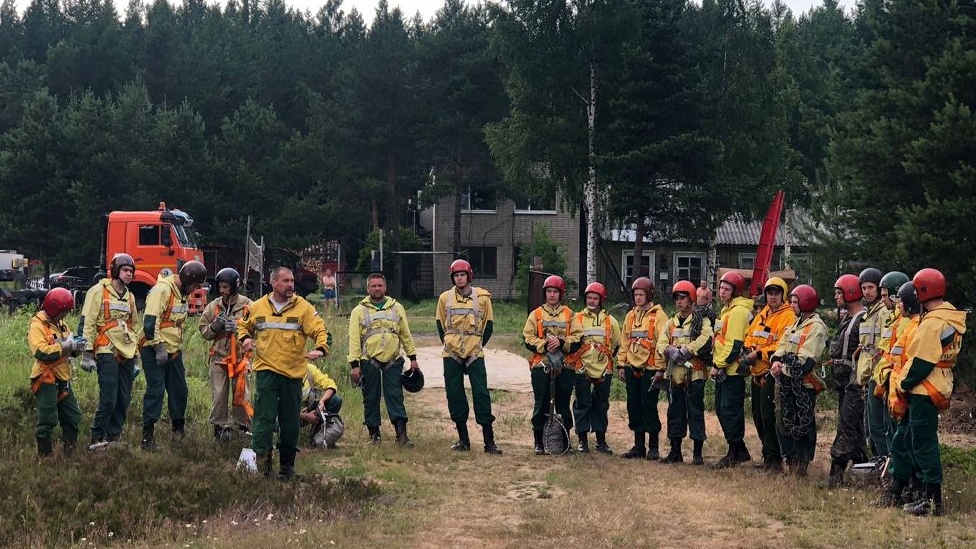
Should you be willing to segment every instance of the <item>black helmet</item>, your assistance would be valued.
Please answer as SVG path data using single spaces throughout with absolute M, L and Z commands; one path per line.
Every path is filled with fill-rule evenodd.
M 416 393 L 422 390 L 424 386 L 424 376 L 421 370 L 419 368 L 415 370 L 408 370 L 401 375 L 401 379 L 402 387 L 409 392 Z
M 183 293 L 186 294 L 189 287 L 193 284 L 202 284 L 206 281 L 207 271 L 203 263 L 195 260 L 191 260 L 182 265 L 178 272 Z
M 901 301 L 906 314 L 921 314 L 921 307 L 916 292 L 915 288 L 912 282 L 908 281 L 901 286 L 897 293 L 898 297 Z
M 883 273 L 877 268 L 870 267 L 861 271 L 857 281 L 861 284 L 866 283 L 872 283 L 879 286 L 883 277 Z
M 135 270 L 135 264 L 133 259 L 129 254 L 123 253 L 116 253 L 113 257 L 110 264 L 110 274 L 113 279 L 119 279 L 121 268 L 125 266 L 128 266 Z
M 231 293 L 232 296 L 237 293 L 239 289 L 240 275 L 235 269 L 228 267 L 220 270 L 215 277 L 216 283 L 224 282 L 229 284 Z

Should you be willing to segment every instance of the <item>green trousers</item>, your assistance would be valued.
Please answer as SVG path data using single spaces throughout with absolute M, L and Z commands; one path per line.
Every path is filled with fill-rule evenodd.
M 155 352 L 152 347 L 143 347 L 141 351 L 141 357 L 147 385 L 143 405 L 143 425 L 154 425 L 161 417 L 164 395 L 168 394 L 168 410 L 171 423 L 185 419 L 188 396 L 188 390 L 182 352 L 177 353 L 175 357 L 162 364 L 156 364 Z
M 551 395 L 550 388 L 550 374 L 544 371 L 542 367 L 531 368 L 531 380 L 535 402 L 531 422 L 534 430 L 542 430 L 546 423 L 549 412 Z M 570 432 L 573 425 L 573 417 L 570 411 L 570 398 L 573 391 L 575 380 L 575 374 L 569 370 L 561 369 L 555 380 L 555 412 L 561 416 L 564 428 Z
M 608 428 L 608 419 L 609 399 L 612 382 L 612 376 L 608 375 L 601 377 L 596 384 L 584 373 L 575 375 L 575 396 L 572 409 L 577 433 L 600 432 L 606 432 Z
M 745 428 L 744 411 L 745 387 L 745 380 L 743 376 L 728 376 L 723 380 L 716 383 L 714 399 L 715 399 L 716 413 L 726 441 L 730 446 L 743 441 Z
M 909 409 L 906 415 L 908 419 L 908 434 L 905 441 L 910 450 L 913 464 L 921 473 L 922 481 L 926 484 L 940 484 L 944 481 L 938 437 L 938 411 L 930 398 L 926 395 L 909 394 Z
M 91 430 L 92 441 L 107 440 L 118 440 L 121 435 L 126 419 L 127 412 L 131 399 L 131 391 L 133 382 L 135 359 L 130 359 L 119 362 L 113 354 L 109 353 L 97 354 L 97 371 L 99 390 L 99 401 Z
M 782 458 L 776 430 L 775 403 L 774 397 L 775 389 L 775 381 L 772 375 L 768 373 L 761 377 L 751 377 L 751 408 L 755 427 L 759 438 L 762 444 L 762 456 L 764 461 L 770 461 L 779 462 Z
M 667 435 L 669 439 L 681 439 L 690 433 L 690 439 L 697 441 L 703 441 L 707 439 L 704 416 L 704 404 L 705 380 L 699 379 L 688 383 L 680 387 L 673 385 L 669 386 L 667 415 Z
M 625 371 L 625 377 L 627 400 L 628 426 L 634 433 L 649 433 L 656 436 L 660 433 L 662 427 L 657 408 L 660 391 L 653 383 L 654 377 L 654 372 L 649 370 L 638 370 L 628 367 Z M 639 373 L 640 377 L 636 376 L 635 372 Z
M 907 484 L 912 477 L 916 468 L 914 462 L 910 446 L 911 439 L 909 421 L 909 415 L 906 410 L 905 415 L 896 423 L 895 432 L 890 445 L 890 460 L 888 471 L 892 477 L 901 481 Z
M 443 361 L 445 388 L 450 417 L 455 424 L 461 425 L 466 424 L 470 411 L 464 387 L 464 376 L 467 375 L 471 386 L 472 398 L 476 422 L 480 425 L 491 425 L 496 417 L 492 415 L 491 398 L 487 382 L 486 365 L 483 357 L 477 358 L 467 367 L 450 357 L 444 357 Z
M 60 424 L 63 436 L 67 433 L 77 433 L 81 419 L 81 410 L 68 381 L 58 381 L 52 384 L 42 384 L 36 394 L 37 420 L 35 434 L 37 439 L 51 439 L 54 428 Z M 59 403 L 57 396 L 61 393 L 65 394 Z
M 360 362 L 361 367 L 364 414 L 364 424 L 368 427 L 379 427 L 381 423 L 380 404 L 380 397 L 384 398 L 388 415 L 391 422 L 395 423 L 399 420 L 407 420 L 407 414 L 405 409 L 401 376 L 403 372 L 401 368 L 381 368 L 374 360 L 364 360 Z
M 279 440 L 277 446 L 278 450 L 292 450 L 297 451 L 300 426 L 300 413 L 302 405 L 302 378 L 290 378 L 269 370 L 255 371 L 256 393 L 252 426 L 252 448 L 259 457 L 267 454 L 274 446 L 273 438 L 276 424 L 279 430 Z

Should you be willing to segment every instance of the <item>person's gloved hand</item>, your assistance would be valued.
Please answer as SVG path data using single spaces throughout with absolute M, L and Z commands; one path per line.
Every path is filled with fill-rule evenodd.
M 223 317 L 223 331 L 229 333 L 234 333 L 236 330 L 236 322 L 234 318 L 230 317 Z
M 210 330 L 218 334 L 222 333 L 226 331 L 226 324 L 223 318 L 218 316 L 209 326 Z
M 63 339 L 59 339 L 59 343 L 62 349 L 62 355 L 68 355 L 76 350 L 76 343 L 73 337 L 69 335 Z
M 133 373 L 132 377 L 134 381 L 139 375 L 141 371 L 141 364 L 138 352 L 133 362 Z
M 679 350 L 679 354 L 677 360 L 679 362 L 684 362 L 689 360 L 693 357 L 693 353 L 687 345 L 682 345 Z
M 169 361 L 169 356 L 166 350 L 165 343 L 156 343 L 153 347 L 155 354 L 155 359 L 158 366 L 165 363 Z
M 667 358 L 674 361 L 678 361 L 680 354 L 680 350 L 677 346 L 673 345 L 668 345 L 665 349 L 663 354 Z
M 95 356 L 93 351 L 85 351 L 82 357 L 80 366 L 84 371 L 89 372 L 93 372 L 96 368 L 97 364 L 96 363 Z

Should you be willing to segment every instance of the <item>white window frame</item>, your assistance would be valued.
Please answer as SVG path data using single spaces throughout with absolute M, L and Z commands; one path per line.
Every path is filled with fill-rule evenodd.
M 672 267 L 673 275 L 674 275 L 673 280 L 675 282 L 679 280 L 689 280 L 697 286 L 700 280 L 703 279 L 707 279 L 707 258 L 706 254 L 702 252 L 680 251 L 676 251 L 673 255 Z M 697 258 L 701 261 L 701 279 L 690 279 L 690 272 L 688 277 L 683 277 L 679 271 L 679 258 Z
M 629 287 L 630 281 L 627 280 L 628 273 L 627 270 L 627 257 L 634 258 L 634 250 L 632 249 L 621 251 L 621 256 L 620 271 L 622 278 L 621 282 Z M 649 270 L 648 277 L 654 282 L 656 273 L 655 253 L 654 249 L 646 250 L 642 250 L 642 257 L 647 257 L 649 260 Z
M 471 193 L 470 188 L 465 192 L 461 193 L 461 212 L 469 214 L 492 214 L 497 213 L 497 206 L 498 198 L 496 195 L 495 203 L 496 207 L 493 209 L 471 209 Z
M 757 254 L 755 253 L 738 253 L 737 262 L 737 267 L 740 269 L 752 270 L 755 269 L 755 266 Z M 747 266 L 743 266 L 743 259 L 751 259 L 751 265 Z

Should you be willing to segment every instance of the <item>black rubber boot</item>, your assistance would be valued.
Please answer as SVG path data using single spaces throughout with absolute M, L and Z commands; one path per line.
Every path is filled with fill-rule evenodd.
M 37 444 L 38 454 L 41 457 L 46 457 L 50 455 L 53 451 L 52 441 L 51 438 L 42 438 L 38 437 L 36 440 Z
M 281 462 L 278 476 L 279 480 L 286 481 L 290 481 L 296 477 L 295 470 L 295 463 L 297 452 L 296 448 L 281 448 L 279 452 Z
M 703 450 L 704 440 L 693 440 L 693 455 L 692 464 L 697 466 L 704 465 Z
M 144 423 L 143 428 L 141 444 L 141 448 L 146 451 L 156 451 L 157 449 L 154 438 L 154 423 Z
M 847 465 L 847 461 L 834 458 L 831 462 L 831 467 L 827 479 L 817 486 L 824 489 L 833 489 L 843 484 L 844 475 Z
M 223 442 L 222 435 L 224 431 L 224 426 L 214 424 L 213 427 L 213 438 L 219 442 Z
M 899 479 L 893 478 L 891 483 L 887 490 L 877 500 L 872 503 L 873 506 L 885 508 L 888 507 L 896 507 L 904 504 L 905 503 L 902 498 L 903 492 L 907 484 Z
M 589 453 L 590 451 L 588 439 L 588 433 L 584 432 L 579 432 L 578 435 L 579 440 L 578 449 L 579 453 Z
M 367 426 L 369 437 L 369 443 L 372 444 L 377 445 L 381 443 L 380 426 Z
M 737 463 L 745 463 L 753 461 L 746 445 L 744 441 L 739 441 L 734 444 L 735 452 L 734 456 Z
M 796 465 L 794 474 L 798 477 L 805 477 L 808 475 L 808 471 L 809 461 L 799 461 Z
M 683 462 L 683 457 L 681 448 L 682 444 L 682 438 L 670 438 L 670 451 L 665 457 L 661 459 L 662 463 L 679 463 Z
M 451 446 L 451 450 L 456 451 L 466 451 L 470 450 L 470 442 L 468 429 L 466 424 L 461 424 L 456 424 L 456 429 L 458 433 L 458 441 Z
M 903 509 L 907 513 L 916 516 L 942 516 L 944 513 L 942 497 L 942 484 L 925 484 L 925 495 L 923 499 L 919 501 L 905 505 Z
M 274 454 L 273 450 L 269 450 L 265 456 L 265 459 L 263 473 L 266 478 L 271 478 L 274 474 Z
M 68 456 L 72 455 L 77 445 L 78 433 L 77 431 L 72 431 L 62 431 L 62 441 L 65 455 Z
M 729 443 L 726 455 L 721 458 L 718 462 L 714 463 L 711 467 L 714 469 L 725 469 L 734 467 L 740 462 L 736 459 L 737 447 L 736 443 Z
M 533 430 L 534 442 L 534 451 L 535 455 L 545 455 L 546 453 L 543 443 L 543 430 Z
M 652 434 L 648 433 L 648 447 L 646 457 L 646 459 L 656 461 L 660 460 L 659 447 L 659 433 Z
M 185 419 L 174 419 L 171 424 L 174 437 L 177 442 L 182 442 L 185 437 Z
M 413 447 L 414 443 L 409 439 L 407 432 L 407 419 L 400 419 L 393 423 L 396 436 L 396 443 L 403 447 Z
M 612 450 L 607 443 L 606 438 L 606 432 L 595 431 L 596 440 L 595 451 L 610 455 L 614 454 Z
M 496 444 L 494 439 L 493 424 L 487 424 L 482 426 L 483 432 L 484 452 L 488 454 L 498 455 L 502 455 L 502 451 Z
M 620 456 L 626 459 L 642 459 L 646 457 L 646 451 L 643 432 L 635 432 L 634 435 L 635 442 L 633 447 L 625 453 Z

